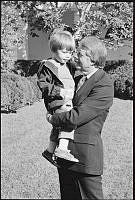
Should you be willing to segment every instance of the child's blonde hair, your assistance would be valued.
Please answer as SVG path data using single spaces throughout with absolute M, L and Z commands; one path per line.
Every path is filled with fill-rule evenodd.
M 61 50 L 66 48 L 66 50 L 73 51 L 75 50 L 75 42 L 74 38 L 70 32 L 66 31 L 58 30 L 60 31 L 54 31 L 50 37 L 49 43 L 50 49 L 54 54 L 55 52 L 56 54 L 57 50 Z
M 96 67 L 104 67 L 106 60 L 107 54 L 107 50 L 103 42 L 98 38 L 94 36 L 90 36 L 83 38 L 81 42 L 80 43 L 80 48 L 86 50 L 86 55 L 90 57 L 91 61 L 95 64 Z

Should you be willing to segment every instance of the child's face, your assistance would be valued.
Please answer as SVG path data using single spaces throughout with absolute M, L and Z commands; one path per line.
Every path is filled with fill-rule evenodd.
M 58 50 L 57 51 L 54 55 L 55 59 L 57 59 L 60 63 L 64 64 L 65 63 L 69 60 L 70 60 L 73 52 L 69 50 L 68 50 L 65 48 L 66 49 Z

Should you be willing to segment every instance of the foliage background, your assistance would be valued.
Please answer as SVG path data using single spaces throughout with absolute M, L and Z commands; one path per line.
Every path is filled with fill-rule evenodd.
M 35 29 L 41 30 L 45 32 L 50 32 L 55 28 L 59 28 L 64 26 L 65 24 L 62 23 L 62 17 L 65 11 L 72 8 L 76 13 L 78 17 L 74 22 L 72 29 L 75 35 L 76 41 L 78 41 L 83 37 L 87 35 L 95 35 L 100 38 L 103 39 L 107 46 L 112 48 L 113 47 L 117 48 L 120 45 L 122 45 L 124 39 L 132 39 L 133 31 L 133 2 L 68 2 L 60 5 L 59 7 L 59 2 L 53 2 L 31 1 L 1 1 L 2 20 L 1 21 L 1 33 L 2 37 L 1 42 L 2 64 L 2 68 L 10 70 L 13 66 L 13 61 L 15 61 L 15 53 L 14 46 L 17 46 L 19 48 L 23 48 L 25 45 L 25 40 L 28 36 L 27 30 L 28 24 L 30 27 L 30 35 L 36 36 L 34 32 Z
M 17 49 L 22 47 L 25 58 L 26 52 L 26 39 L 28 39 L 30 34 L 33 37 L 38 37 L 34 31 L 35 30 L 39 30 L 49 34 L 56 28 L 68 28 L 74 35 L 77 46 L 79 43 L 80 39 L 88 35 L 95 35 L 105 42 L 107 48 L 116 49 L 120 46 L 124 45 L 124 39 L 132 41 L 133 31 L 133 2 L 68 2 L 64 3 L 56 2 L 28 1 L 1 1 L 2 10 L 1 31 L 1 57 L 2 81 L 7 78 L 8 81 L 2 84 L 2 105 L 7 106 L 7 101 L 10 107 L 18 108 L 15 104 L 26 105 L 37 100 L 41 97 L 38 90 L 36 83 L 37 78 L 35 74 L 39 65 L 36 60 L 30 61 L 24 60 L 20 69 L 16 69 Z M 116 97 L 131 99 L 133 98 L 133 84 L 132 61 L 118 66 L 118 62 L 116 62 L 117 68 L 112 68 L 114 60 L 110 64 L 110 69 L 105 67 L 105 70 L 111 75 L 114 80 L 115 94 Z M 71 27 L 69 27 L 62 21 L 64 13 L 69 10 L 73 10 L 76 17 Z M 33 94 L 35 91 L 35 97 L 30 98 L 30 94 Z M 27 88 L 29 88 L 29 95 L 27 92 Z M 29 25 L 30 31 L 27 31 Z M 4 74 L 8 72 L 8 76 Z M 20 77 L 16 77 L 18 73 Z M 25 86 L 21 86 L 23 82 Z M 109 65 L 107 61 L 106 66 Z M 30 82 L 30 87 L 28 86 Z

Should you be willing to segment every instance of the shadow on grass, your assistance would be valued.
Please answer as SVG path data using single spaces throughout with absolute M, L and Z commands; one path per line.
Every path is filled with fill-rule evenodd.
M 121 95 L 122 96 L 118 95 L 114 95 L 115 98 L 123 100 L 133 100 L 133 97 L 128 97 Z
M 8 110 L 10 111 L 5 110 L 1 110 L 1 113 L 8 114 L 13 113 L 17 113 L 17 111 L 15 110 Z

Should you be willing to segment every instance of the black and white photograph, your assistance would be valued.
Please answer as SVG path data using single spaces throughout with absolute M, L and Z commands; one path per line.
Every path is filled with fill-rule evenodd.
M 57 1 L 53 2 L 47 1 L 1 1 L 1 199 L 28 199 L 83 200 L 133 200 L 133 1 L 121 2 L 61 2 Z

